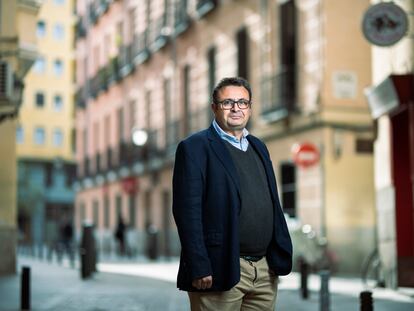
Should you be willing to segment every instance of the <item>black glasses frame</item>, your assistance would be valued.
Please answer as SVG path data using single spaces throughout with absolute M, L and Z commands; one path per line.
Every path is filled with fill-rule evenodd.
M 251 101 L 243 98 L 241 98 L 237 100 L 229 99 L 225 99 L 221 101 L 216 103 L 216 104 L 220 105 L 221 109 L 225 110 L 229 110 L 233 109 L 235 104 L 237 104 L 238 108 L 242 110 L 243 110 L 247 109 L 251 107 Z

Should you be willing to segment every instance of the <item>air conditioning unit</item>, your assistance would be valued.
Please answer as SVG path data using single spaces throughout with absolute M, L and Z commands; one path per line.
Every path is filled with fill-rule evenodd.
M 13 90 L 13 77 L 11 67 L 9 63 L 4 61 L 0 61 L 0 98 L 11 99 Z

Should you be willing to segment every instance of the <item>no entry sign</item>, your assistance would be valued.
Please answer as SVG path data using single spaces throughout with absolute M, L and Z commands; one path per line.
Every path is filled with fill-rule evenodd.
M 293 161 L 294 161 L 296 165 L 306 168 L 314 165 L 318 163 L 320 156 L 318 148 L 313 144 L 308 142 L 303 142 L 305 143 L 295 144 L 292 149 L 293 155 Z

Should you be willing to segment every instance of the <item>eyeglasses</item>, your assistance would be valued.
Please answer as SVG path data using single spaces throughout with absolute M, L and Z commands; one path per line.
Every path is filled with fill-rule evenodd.
M 238 100 L 229 99 L 225 99 L 219 102 L 216 103 L 220 105 L 223 110 L 228 110 L 233 109 L 234 105 L 237 104 L 238 108 L 241 109 L 247 109 L 251 106 L 251 102 L 249 100 L 242 98 Z

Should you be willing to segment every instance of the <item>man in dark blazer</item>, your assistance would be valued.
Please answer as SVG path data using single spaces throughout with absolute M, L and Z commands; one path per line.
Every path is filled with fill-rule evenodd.
M 192 135 L 181 142 L 177 147 L 173 178 L 173 213 L 177 226 L 182 248 L 177 284 L 179 289 L 188 291 L 192 310 L 274 310 L 276 298 L 278 276 L 290 273 L 292 266 L 292 244 L 277 192 L 277 186 L 269 153 L 264 143 L 257 138 L 249 134 L 245 127 L 251 115 L 252 97 L 251 89 L 247 81 L 241 78 L 225 78 L 218 83 L 213 92 L 212 108 L 215 118 L 211 126 L 207 129 Z

